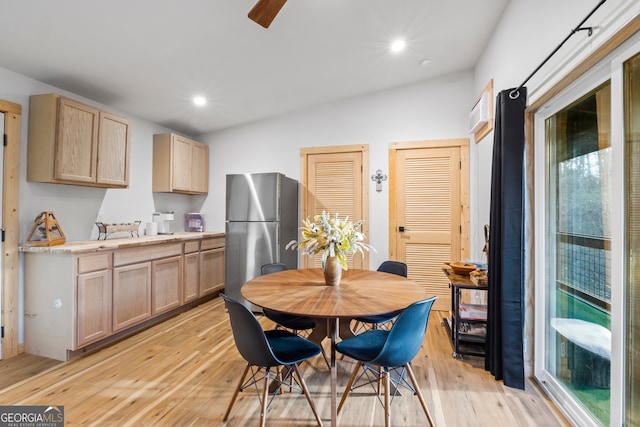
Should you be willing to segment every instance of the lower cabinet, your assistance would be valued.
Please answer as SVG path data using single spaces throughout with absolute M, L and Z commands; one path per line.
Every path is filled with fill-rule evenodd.
M 76 337 L 75 341 L 78 348 L 106 337 L 111 334 L 111 271 L 107 270 L 97 271 L 78 275 L 77 286 L 77 302 Z
M 200 242 L 191 242 L 185 243 L 184 268 L 183 293 L 183 302 L 185 303 L 193 300 L 198 297 L 199 288 L 200 266 L 200 255 L 199 250 Z
M 199 297 L 216 292 L 224 291 L 225 265 L 225 256 L 224 237 L 216 237 L 218 238 L 206 239 L 201 242 L 200 264 Z
M 114 268 L 113 277 L 113 332 L 117 332 L 148 319 L 151 317 L 151 262 L 147 262 L 128 266 Z
M 25 352 L 59 360 L 66 360 L 89 346 L 101 345 L 114 335 L 124 333 L 140 324 L 184 305 L 199 298 L 224 289 L 224 236 L 199 240 L 191 240 L 185 243 L 180 242 L 162 243 L 82 254 L 64 253 L 49 253 L 41 251 L 25 252 Z
M 176 256 L 170 258 L 154 261 L 152 262 L 151 283 L 151 310 L 153 315 L 162 313 L 178 307 L 182 305 L 183 269 L 183 256 Z
M 211 293 L 220 291 L 224 289 L 224 280 L 225 252 L 224 248 L 221 248 L 200 252 L 200 260 L 201 264 L 200 269 L 201 274 L 200 281 L 200 288 L 199 295 L 203 296 Z

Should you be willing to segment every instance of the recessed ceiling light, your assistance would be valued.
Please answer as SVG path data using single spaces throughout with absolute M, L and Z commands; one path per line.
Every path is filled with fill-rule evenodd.
M 396 39 L 391 45 L 391 51 L 395 53 L 396 53 L 400 52 L 404 50 L 406 46 L 406 42 L 402 39 Z
M 193 98 L 193 101 L 196 106 L 203 106 L 205 105 L 207 101 L 206 100 L 203 96 L 197 96 Z

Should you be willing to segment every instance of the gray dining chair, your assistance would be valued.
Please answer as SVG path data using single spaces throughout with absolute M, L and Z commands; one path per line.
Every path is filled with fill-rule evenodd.
M 378 315 L 358 317 L 354 319 L 356 322 L 354 329 L 357 332 L 364 330 L 383 328 L 387 329 L 392 326 L 393 321 L 401 312 L 401 310 Z M 390 260 L 386 260 L 380 264 L 377 271 L 398 275 L 404 277 L 408 277 L 408 269 L 406 264 L 402 262 Z
M 252 385 L 258 390 L 257 382 L 264 381 L 263 391 L 259 398 L 261 404 L 260 415 L 260 426 L 264 427 L 266 423 L 266 412 L 268 407 L 269 385 L 271 381 L 278 383 L 278 387 L 274 390 L 272 398 L 279 394 L 280 388 L 284 383 L 303 392 L 312 410 L 318 425 L 322 426 L 322 422 L 314 404 L 299 368 L 298 364 L 321 353 L 321 347 L 306 339 L 284 330 L 276 330 L 264 331 L 254 314 L 242 304 L 221 293 L 220 295 L 224 300 L 228 311 L 235 343 L 238 350 L 247 363 L 224 416 L 223 421 L 227 421 L 239 392 Z M 250 370 L 252 375 L 245 384 L 245 379 Z M 283 375 L 278 371 L 277 367 L 284 367 Z
M 302 331 L 309 330 L 315 328 L 315 321 L 308 317 L 291 315 L 268 309 L 263 309 L 263 315 L 281 327 L 291 330 L 298 334 Z M 265 275 L 287 270 L 289 269 L 284 263 L 270 263 L 261 266 L 261 275 Z
M 302 334 L 303 331 L 308 331 L 316 327 L 316 321 L 309 317 L 292 315 L 268 309 L 263 309 L 263 314 L 277 325 L 283 328 L 293 331 L 295 334 L 300 335 L 308 336 L 308 334 Z M 289 269 L 284 263 L 270 263 L 261 266 L 261 275 L 265 275 L 287 270 Z M 327 355 L 323 347 L 321 347 L 322 354 L 328 367 L 330 367 L 330 363 Z

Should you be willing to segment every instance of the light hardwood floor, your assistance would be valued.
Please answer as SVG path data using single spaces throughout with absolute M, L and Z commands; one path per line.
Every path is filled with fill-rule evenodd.
M 226 312 L 220 297 L 95 353 L 64 363 L 49 362 L 34 358 L 32 368 L 23 372 L 30 377 L 0 390 L 0 405 L 64 405 L 66 426 L 221 426 L 223 416 L 234 388 L 245 365 L 235 348 Z M 469 357 L 459 360 L 451 358 L 451 347 L 441 322 L 443 313 L 433 311 L 421 353 L 414 359 L 413 368 L 437 426 L 509 426 L 565 426 L 569 425 L 532 381 L 528 381 L 525 391 L 512 389 L 495 380 L 484 370 L 481 358 Z M 362 387 L 351 393 L 338 420 L 339 426 L 384 426 L 382 408 L 370 388 Z M 297 393 L 285 393 L 274 398 L 267 415 L 267 425 L 285 427 L 312 426 L 316 424 L 304 396 Z M 322 358 L 318 357 L 302 366 L 304 376 L 325 425 L 330 425 L 329 372 Z M 425 426 L 427 422 L 417 398 L 405 392 L 392 403 L 392 424 L 399 426 Z M 253 389 L 240 394 L 226 426 L 258 425 L 259 402 Z M 338 391 L 342 391 L 354 366 L 349 359 L 338 360 Z M 10 359 L 0 363 L 0 373 L 16 370 Z M 55 365 L 32 375 L 46 363 Z M 15 366 L 30 358 L 16 358 Z M 261 319 L 265 327 L 271 327 L 269 320 Z

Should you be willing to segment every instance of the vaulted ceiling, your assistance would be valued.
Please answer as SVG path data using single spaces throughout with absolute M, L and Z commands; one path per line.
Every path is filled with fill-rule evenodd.
M 0 5 L 0 66 L 120 110 L 193 136 L 320 104 L 404 85 L 471 68 L 475 65 L 509 0 L 289 0 L 267 30 L 246 17 L 256 0 L 112 0 L 99 2 L 83 0 L 30 0 L 5 2 Z M 388 50 L 391 42 L 400 38 L 406 39 L 406 49 L 398 54 Z M 202 95 L 208 103 L 201 107 L 194 106 L 192 100 L 195 95 Z

